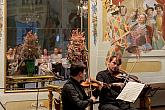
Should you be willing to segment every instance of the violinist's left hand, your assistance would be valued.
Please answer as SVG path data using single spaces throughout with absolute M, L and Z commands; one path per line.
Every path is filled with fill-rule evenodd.
M 93 103 L 96 102 L 96 97 L 92 96 L 89 98 L 92 99 Z
M 90 81 L 97 84 L 97 87 L 100 91 L 104 85 L 104 83 L 100 81 L 95 80 L 97 79 L 91 78 L 90 77 Z
M 126 85 L 125 84 L 120 82 L 118 83 L 112 83 L 112 86 L 116 86 L 122 88 Z

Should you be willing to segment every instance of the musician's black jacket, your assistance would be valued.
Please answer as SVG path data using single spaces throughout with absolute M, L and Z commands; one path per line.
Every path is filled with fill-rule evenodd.
M 121 90 L 121 88 L 112 86 L 110 87 L 105 86 L 105 88 L 103 85 L 103 87 L 99 93 L 100 94 L 96 94 L 99 95 L 99 99 L 100 105 L 108 104 L 112 104 L 118 106 L 121 104 L 119 103 L 123 101 L 116 100 L 116 97 L 120 94 Z M 96 79 L 97 80 L 103 82 L 107 84 L 110 84 L 118 82 L 123 82 L 125 80 L 121 79 L 121 81 L 120 81 L 117 79 L 115 78 L 117 77 L 113 76 L 112 71 L 109 71 L 108 69 L 106 70 L 101 71 L 97 74 Z M 122 72 L 121 74 L 123 74 Z
M 62 97 L 61 95 L 62 100 L 63 110 L 85 110 L 85 109 L 89 104 L 93 102 L 92 99 L 89 98 L 85 92 L 83 87 L 81 87 L 80 83 L 71 77 L 70 78 L 64 85 L 62 91 Z

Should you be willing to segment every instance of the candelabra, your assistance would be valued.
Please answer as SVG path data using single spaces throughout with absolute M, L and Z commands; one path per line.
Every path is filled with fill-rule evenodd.
M 88 13 L 88 1 L 86 1 L 80 0 L 80 5 L 78 5 L 78 9 L 77 14 L 80 15 L 81 21 L 81 26 L 80 29 L 81 27 L 81 31 L 82 33 L 83 25 L 83 17 L 86 17 L 87 19 Z

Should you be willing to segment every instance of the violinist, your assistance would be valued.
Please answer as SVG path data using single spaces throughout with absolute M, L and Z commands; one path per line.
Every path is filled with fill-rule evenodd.
M 71 76 L 68 80 L 64 85 L 63 87 L 61 96 L 62 100 L 63 110 L 85 110 L 88 106 L 94 102 L 95 102 L 96 98 L 94 96 L 88 97 L 87 94 L 86 94 L 84 89 L 81 85 L 81 83 L 85 76 L 85 70 L 86 68 L 84 64 L 82 63 L 79 63 L 75 64 L 71 64 L 70 72 L 70 76 Z
M 102 86 L 102 87 L 97 95 L 99 95 L 99 102 L 100 102 L 99 106 L 99 110 L 136 110 L 135 108 L 131 107 L 129 103 L 121 100 L 116 99 L 116 98 L 120 93 L 124 85 L 125 80 L 121 78 L 118 78 L 118 75 L 123 74 L 121 70 L 120 72 L 119 66 L 121 65 L 121 59 L 117 59 L 119 58 L 115 56 L 109 56 L 111 57 L 107 57 L 106 62 L 107 65 L 107 69 L 99 72 L 98 73 L 96 77 L 96 80 L 108 84 L 108 86 Z

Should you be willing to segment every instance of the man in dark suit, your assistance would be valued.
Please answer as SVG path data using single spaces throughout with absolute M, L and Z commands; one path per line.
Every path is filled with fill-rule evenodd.
M 85 110 L 85 108 L 86 108 L 96 100 L 94 96 L 88 97 L 84 90 L 84 89 L 81 85 L 81 83 L 83 79 L 85 76 L 85 68 L 86 68 L 84 64 L 80 63 L 76 64 L 72 64 L 70 69 L 70 73 L 71 77 L 70 78 L 64 85 L 62 91 L 62 100 L 63 110 Z

